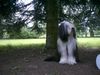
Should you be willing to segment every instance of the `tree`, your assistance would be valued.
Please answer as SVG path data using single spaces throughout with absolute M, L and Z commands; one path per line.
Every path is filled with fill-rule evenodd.
M 92 23 L 92 20 L 90 21 L 90 19 L 88 19 L 90 23 L 88 23 L 88 21 L 85 21 L 86 18 L 89 18 L 92 17 L 93 20 L 93 17 L 91 13 L 95 12 L 96 15 L 99 13 L 100 10 L 99 9 L 99 3 L 100 3 L 100 1 L 98 0 L 95 1 L 95 0 L 58 0 L 58 2 L 59 4 L 58 4 L 58 7 L 59 9 L 58 10 L 59 12 L 58 12 L 58 22 L 62 21 L 62 20 L 67 19 L 68 21 L 73 21 L 76 26 L 77 29 L 77 32 L 83 31 L 82 32 L 86 32 L 84 31 L 86 27 L 85 27 L 84 23 L 88 25 L 85 25 L 91 27 L 92 29 L 91 30 L 94 30 L 94 28 L 93 28 L 94 26 L 99 26 L 99 24 L 97 25 L 97 22 L 95 22 L 95 24 L 91 24 Z M 35 13 L 35 17 L 36 15 L 40 15 L 37 17 L 36 22 L 38 20 L 40 21 L 40 19 L 45 22 L 47 22 L 45 21 L 46 20 L 46 14 L 47 14 L 47 11 L 45 11 L 45 9 L 41 10 L 44 7 L 45 8 L 46 6 L 45 6 L 46 5 L 45 0 L 34 0 L 37 1 L 38 9 L 40 11 L 41 10 L 41 12 L 43 12 L 44 11 L 44 13 L 42 13 L 42 14 L 44 14 L 45 16 L 42 15 L 42 16 L 41 16 L 41 13 L 38 13 L 36 10 L 37 10 L 37 9 L 33 11 L 36 11 L 37 13 Z M 96 20 L 98 20 L 99 18 L 96 17 Z M 42 17 L 40 18 L 40 16 Z M 97 21 L 100 22 L 100 21 Z M 93 32 L 93 31 L 90 31 Z M 40 3 L 38 4 L 38 3 Z M 42 6 L 42 7 L 41 6 Z M 44 13 L 45 13 L 45 14 Z M 45 18 L 44 18 L 45 17 Z M 40 19 L 39 19 L 40 18 Z M 47 33 L 48 33 L 48 32 Z
M 17 12 L 15 11 L 19 8 L 18 7 L 16 3 L 17 0 L 0 0 L 0 15 L 4 17 L 5 18 L 9 17 L 13 14 L 11 13 Z
M 15 12 L 19 9 L 19 7 L 16 3 L 17 0 L 0 0 L 0 28 L 1 32 L 0 30 L 0 36 L 2 36 L 2 37 L 0 37 L 1 38 L 3 38 L 3 35 L 4 32 L 7 31 L 13 30 L 13 27 L 15 30 L 15 26 L 17 26 L 16 30 L 18 27 L 18 25 L 14 25 L 14 27 L 13 24 L 16 22 L 14 21 L 13 20 Z M 20 27 L 20 26 L 19 25 L 19 27 Z M 11 25 L 11 24 L 12 24 L 12 25 Z
M 58 21 L 60 22 L 61 20 L 66 19 L 70 21 L 74 21 L 74 22 L 76 26 L 79 30 L 78 33 L 80 30 L 84 30 L 84 23 L 85 23 L 92 29 L 90 30 L 95 30 L 94 27 L 96 28 L 99 27 L 99 22 L 100 22 L 99 18 L 100 8 L 100 1 L 98 0 L 56 0 L 52 1 L 42 0 L 34 0 L 31 2 L 25 5 L 22 3 L 17 4 L 19 3 L 15 2 L 19 0 L 0 0 L 0 27 L 1 31 L 0 32 L 0 36 L 4 31 L 5 28 L 7 30 L 5 31 L 14 30 L 20 30 L 24 25 L 17 24 L 24 22 L 26 24 L 30 22 L 34 21 L 35 25 L 34 23 L 33 29 L 35 29 L 39 32 L 41 32 L 41 28 L 39 28 L 39 24 L 41 23 L 42 25 L 47 24 L 47 41 L 46 39 L 47 44 L 46 47 L 49 48 L 51 43 L 52 45 L 51 47 L 55 46 L 56 48 L 57 34 L 57 29 Z M 32 4 L 33 4 L 33 8 L 32 10 L 28 10 L 27 7 L 31 5 Z M 15 17 L 16 13 L 20 13 L 20 16 L 16 16 Z M 87 18 L 88 18 L 88 21 L 84 20 Z M 94 16 L 95 18 L 96 21 L 94 21 Z M 89 31 L 92 32 L 93 34 L 93 31 Z M 94 13 L 94 14 L 91 13 L 95 12 Z M 50 40 L 51 38 L 52 40 L 52 41 Z M 20 23 L 19 21 L 20 19 Z M 99 17 L 96 17 L 97 16 Z M 51 32 L 52 31 L 54 32 Z M 92 37 L 92 34 L 91 35 Z
M 46 35 L 47 33 L 46 40 L 46 48 L 51 48 L 49 49 L 54 48 L 52 49 L 57 48 L 57 40 L 58 26 L 58 7 L 57 0 L 47 0 L 46 4 L 47 2 L 46 6 L 46 10 L 47 16 L 46 15 L 47 19 L 46 17 L 47 21 L 47 32 Z

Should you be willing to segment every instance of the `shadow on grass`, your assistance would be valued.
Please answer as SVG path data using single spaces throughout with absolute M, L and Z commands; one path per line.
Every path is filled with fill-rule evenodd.
M 45 44 L 30 44 L 28 45 L 12 45 L 0 46 L 0 54 L 10 53 L 23 50 L 29 50 L 36 49 L 40 49 L 44 48 Z

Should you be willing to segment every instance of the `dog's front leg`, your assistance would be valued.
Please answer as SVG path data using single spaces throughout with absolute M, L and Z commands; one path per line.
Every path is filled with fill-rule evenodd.
M 74 55 L 74 51 L 76 47 L 76 41 L 73 39 L 69 41 L 67 47 L 68 45 L 68 64 L 73 65 L 77 63 L 76 60 L 75 56 Z
M 67 60 L 68 57 L 66 49 L 66 43 L 62 42 L 59 38 L 57 42 L 58 44 L 58 51 L 61 57 L 60 58 L 59 64 L 60 62 L 60 64 L 64 64 L 68 63 L 68 58 Z

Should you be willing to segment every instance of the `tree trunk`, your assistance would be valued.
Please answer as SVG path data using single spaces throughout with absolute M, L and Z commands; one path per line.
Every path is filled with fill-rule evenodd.
M 94 37 L 94 32 L 91 28 L 90 31 L 90 37 Z
M 46 13 L 47 11 L 47 26 L 46 31 L 47 29 L 46 38 L 46 48 L 53 49 L 57 48 L 57 40 L 58 26 L 58 11 L 57 0 L 47 0 Z

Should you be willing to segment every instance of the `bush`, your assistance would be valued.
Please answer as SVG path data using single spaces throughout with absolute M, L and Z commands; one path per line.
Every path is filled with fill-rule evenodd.
M 39 33 L 38 35 L 37 33 L 34 29 L 33 31 L 30 29 L 26 27 L 24 27 L 21 29 L 20 38 L 26 39 L 29 38 L 38 38 L 39 37 Z

